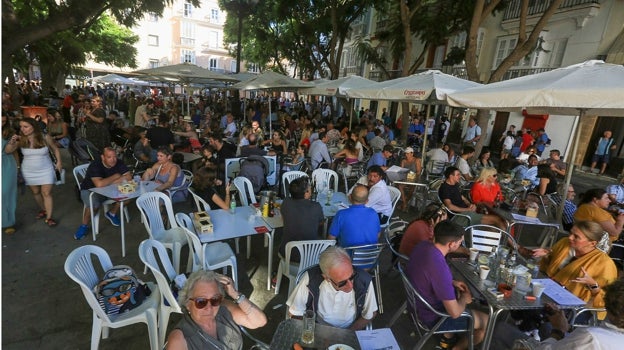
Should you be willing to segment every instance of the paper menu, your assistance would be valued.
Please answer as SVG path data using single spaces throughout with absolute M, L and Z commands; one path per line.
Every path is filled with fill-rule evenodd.
M 392 166 L 385 171 L 387 172 L 409 172 L 409 169 L 400 167 L 395 165 Z
M 564 288 L 552 279 L 547 278 L 545 279 L 533 279 L 534 284 L 536 282 L 542 283 L 545 287 L 544 293 L 553 300 L 556 304 L 564 306 L 582 306 L 586 305 L 586 302 L 582 300 Z
M 400 348 L 390 328 L 379 328 L 381 329 L 366 330 L 356 331 L 356 335 L 359 343 L 362 350 L 399 350 Z

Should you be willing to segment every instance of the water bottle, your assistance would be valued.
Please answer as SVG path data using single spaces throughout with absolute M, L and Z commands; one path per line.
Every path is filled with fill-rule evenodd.
M 232 214 L 234 214 L 236 210 L 236 201 L 233 195 L 231 195 L 230 204 L 229 202 L 230 212 Z
M 496 253 L 497 247 L 492 247 L 492 251 L 488 258 L 488 265 L 490 269 L 490 274 L 493 280 L 496 280 L 498 271 L 498 266 L 497 251 Z

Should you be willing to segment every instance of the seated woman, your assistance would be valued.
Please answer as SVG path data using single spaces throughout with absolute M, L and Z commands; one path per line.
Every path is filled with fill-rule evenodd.
M 608 195 L 605 190 L 598 188 L 591 189 L 581 195 L 580 204 L 574 216 L 575 221 L 592 221 L 597 222 L 601 226 L 603 230 L 609 233 L 609 240 L 612 242 L 616 240 L 620 235 L 624 226 L 624 214 L 620 213 L 615 219 L 606 209 L 608 208 L 610 201 Z
M 339 160 L 344 160 L 346 165 L 350 165 L 354 164 L 358 162 L 358 152 L 355 141 L 348 139 L 345 144 L 342 150 L 338 152 L 334 155 L 334 159 Z
M 414 156 L 414 149 L 408 146 L 405 150 L 405 158 L 401 162 L 401 167 L 407 169 L 412 172 L 416 173 L 416 176 L 419 176 L 422 170 L 422 158 Z M 399 184 L 398 187 L 401 193 L 402 205 L 402 210 L 405 211 L 407 210 L 407 205 L 411 199 L 411 197 L 414 191 L 415 187 L 410 185 Z
M 199 137 L 197 133 L 194 128 L 194 124 L 187 121 L 184 125 L 184 131 L 173 131 L 174 134 L 185 137 L 188 139 L 190 145 L 191 151 L 195 152 L 199 152 L 202 147 L 200 140 L 199 142 Z
M 497 202 L 502 202 L 504 199 L 502 195 L 500 186 L 497 181 L 497 169 L 490 167 L 484 167 L 481 171 L 479 176 L 473 185 L 470 191 L 472 202 L 476 204 L 482 203 L 489 205 L 493 205 Z
M 269 145 L 275 154 L 280 155 L 284 154 L 287 150 L 287 145 L 285 140 L 284 140 L 281 132 L 277 130 L 274 130 L 273 133 L 272 138 L 268 140 L 263 141 L 263 145 Z
M 410 255 L 414 246 L 423 241 L 429 241 L 433 242 L 434 232 L 434 228 L 439 222 L 447 219 L 447 211 L 439 204 L 433 203 L 426 206 L 420 217 L 409 224 L 406 228 L 402 237 L 399 249 L 399 253 L 408 256 Z
M 172 187 L 176 187 L 182 185 L 184 178 L 184 174 L 179 166 L 172 161 L 172 152 L 170 148 L 162 145 L 157 151 L 157 162 L 150 168 L 145 171 L 142 177 L 143 181 L 153 180 L 160 185 L 155 190 L 163 192 Z
M 478 158 L 475 162 L 472 167 L 472 170 L 474 174 L 479 174 L 482 169 L 486 167 L 493 168 L 495 167 L 493 162 L 492 162 L 490 158 L 491 154 L 490 150 L 487 148 L 483 148 Z
M 234 288 L 234 284 L 231 278 L 209 271 L 200 270 L 191 274 L 177 298 L 183 312 L 182 319 L 168 336 L 166 350 L 185 349 L 243 349 L 243 340 L 239 326 L 254 329 L 264 326 L 268 320 L 262 310 Z M 223 299 L 227 295 L 233 300 Z
M 603 228 L 598 223 L 590 221 L 577 221 L 570 231 L 569 237 L 564 238 L 559 241 L 550 249 L 539 248 L 532 251 L 532 257 L 541 259 L 540 270 L 579 298 L 588 302 L 588 307 L 604 308 L 604 294 L 603 287 L 611 283 L 617 279 L 617 269 L 614 263 L 608 255 L 597 247 L 603 234 Z M 605 312 L 597 314 L 599 319 L 604 319 Z
M 230 185 L 229 181 L 225 188 L 225 198 L 222 199 L 215 188 L 221 181 L 217 179 L 217 175 L 216 170 L 206 167 L 202 167 L 195 172 L 192 185 L 196 192 L 201 197 L 209 204 L 211 209 L 223 209 L 228 210 L 231 198 L 230 193 Z
M 59 112 L 55 110 L 49 110 L 47 120 L 48 121 L 47 128 L 48 133 L 52 138 L 54 140 L 57 147 L 68 148 L 70 143 L 70 139 L 68 129 L 68 125 L 63 119 Z

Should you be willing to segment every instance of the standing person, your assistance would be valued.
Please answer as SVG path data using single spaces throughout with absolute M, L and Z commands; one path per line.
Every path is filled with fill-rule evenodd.
M 60 152 L 53 140 L 49 135 L 44 135 L 41 131 L 38 122 L 30 118 L 24 118 L 19 121 L 20 129 L 20 134 L 13 136 L 3 150 L 7 153 L 11 153 L 20 148 L 23 154 L 22 171 L 26 184 L 30 187 L 36 202 L 39 206 L 40 210 L 36 216 L 37 219 L 45 218 L 45 223 L 50 227 L 56 226 L 57 222 L 52 218 L 53 208 L 52 188 L 55 182 L 55 169 L 61 172 L 62 166 Z M 54 153 L 57 163 L 53 164 L 49 154 L 50 152 Z
M 405 148 L 405 158 L 401 162 L 401 167 L 415 173 L 418 178 L 422 170 L 422 162 L 421 158 L 414 155 L 414 150 L 410 147 Z M 398 187 L 401 193 L 402 205 L 402 210 L 405 211 L 407 210 L 407 205 L 411 199 L 411 197 L 414 191 L 415 187 L 410 185 L 399 184 Z
M 592 173 L 597 164 L 601 163 L 600 175 L 604 174 L 607 164 L 609 163 L 611 152 L 615 150 L 618 147 L 614 144 L 614 140 L 612 137 L 612 131 L 607 130 L 599 140 L 597 144 L 595 152 L 592 158 L 592 162 L 590 168 L 590 172 Z
M 8 120 L 8 116 L 3 113 L 2 118 L 2 180 L 2 226 L 4 234 L 12 234 L 16 231 L 15 226 L 16 221 L 15 216 L 17 201 L 17 174 L 19 170 L 17 153 L 15 151 L 7 152 L 11 148 L 6 146 L 11 142 L 16 142 L 15 133 Z
M 507 132 L 503 139 L 503 145 L 501 151 L 501 159 L 505 159 L 509 157 L 509 156 L 512 152 L 513 147 L 515 143 L 515 139 L 513 135 L 513 132 L 509 131 L 507 131 Z
M 529 146 L 533 145 L 535 141 L 533 137 L 531 135 L 531 130 L 523 127 L 522 132 L 522 143 L 520 147 L 520 152 L 524 152 Z
M 154 100 L 150 98 L 147 98 L 144 103 L 136 108 L 135 115 L 134 125 L 142 127 L 147 129 L 149 121 L 154 118 L 151 116 L 151 112 L 154 107 Z
M 442 121 L 439 128 L 438 141 L 442 143 L 445 143 L 447 138 L 450 127 L 450 122 L 446 115 L 442 117 L 441 121 Z
M 99 187 L 104 187 L 113 184 L 121 184 L 122 182 L 131 180 L 131 174 L 128 168 L 122 161 L 118 161 L 115 150 L 107 146 L 101 155 L 101 159 L 97 159 L 91 162 L 86 171 L 85 177 L 80 185 L 80 195 L 86 209 L 83 211 L 82 224 L 74 235 L 75 240 L 81 240 L 87 233 L 91 215 L 89 203 L 91 197 L 95 212 L 109 198 L 96 193 L 91 196 L 90 188 Z M 115 202 L 104 216 L 115 226 L 120 226 L 121 222 L 118 213 L 120 206 L 120 202 Z
M 90 141 L 101 151 L 106 147 L 110 146 L 110 133 L 106 119 L 107 115 L 105 110 L 102 107 L 102 98 L 98 96 L 92 98 L 89 105 L 86 106 L 85 117 L 85 131 L 86 139 Z
M 523 136 L 524 134 L 522 130 L 518 130 L 515 137 L 514 143 L 511 150 L 511 156 L 515 158 L 519 156 L 522 153 L 521 150 L 523 142 Z
M 481 137 L 481 128 L 477 125 L 477 121 L 475 117 L 470 117 L 466 131 L 463 138 L 462 139 L 464 144 L 472 146 L 475 146 Z
M 543 152 L 544 151 L 546 146 L 550 145 L 550 140 L 548 136 L 545 132 L 545 129 L 541 128 L 539 129 L 538 130 L 538 135 L 535 142 L 537 150 L 537 154 L 541 157 Z
M 469 288 L 464 282 L 454 280 L 450 269 L 445 259 L 447 254 L 457 251 L 461 246 L 464 239 L 464 229 L 460 226 L 449 221 L 445 220 L 438 223 L 434 229 L 434 242 L 424 241 L 414 247 L 411 253 L 406 269 L 407 276 L 416 291 L 434 308 L 451 316 L 440 326 L 439 331 L 443 331 L 469 327 L 468 319 L 460 316 L 472 302 L 473 298 Z M 483 340 L 488 319 L 488 315 L 478 310 L 470 310 L 474 321 L 474 344 L 478 344 Z M 458 340 L 455 334 L 445 333 L 440 338 L 440 349 L 467 349 L 468 340 L 465 336 Z M 419 308 L 417 312 L 421 321 L 431 327 L 438 322 L 439 317 L 427 308 Z

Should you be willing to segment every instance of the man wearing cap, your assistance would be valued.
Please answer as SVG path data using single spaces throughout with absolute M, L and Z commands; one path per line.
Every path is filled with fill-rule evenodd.
M 149 120 L 154 119 L 150 114 L 154 106 L 154 102 L 152 98 L 146 99 L 144 104 L 141 105 L 136 108 L 134 125 L 142 127 L 147 128 Z
M 474 345 L 478 344 L 483 340 L 488 319 L 488 315 L 480 311 L 474 310 L 467 310 L 467 305 L 472 303 L 473 298 L 469 288 L 464 282 L 455 280 L 445 259 L 446 255 L 459 249 L 464 239 L 464 229 L 460 226 L 447 220 L 438 223 L 434 229 L 434 241 L 424 241 L 415 246 L 412 251 L 406 269 L 406 274 L 414 288 L 432 307 L 451 316 L 440 325 L 439 331 L 467 328 L 469 324 L 468 318 L 460 316 L 465 311 L 471 313 L 474 321 Z M 444 333 L 440 339 L 439 348 L 446 349 L 458 348 L 463 349 L 467 348 L 468 339 L 464 336 L 459 340 L 454 333 Z M 426 307 L 417 309 L 419 319 L 430 327 L 434 326 L 440 317 Z
M 394 149 L 392 145 L 385 145 L 381 151 L 374 153 L 370 160 L 369 160 L 367 164 L 367 168 L 369 168 L 376 165 L 380 167 L 383 171 L 387 170 L 386 162 L 387 164 L 387 159 L 391 157 Z

